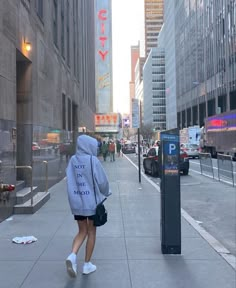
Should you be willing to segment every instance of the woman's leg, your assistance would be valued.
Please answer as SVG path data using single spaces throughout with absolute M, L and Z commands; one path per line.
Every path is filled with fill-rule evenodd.
M 87 235 L 87 222 L 86 220 L 80 221 L 81 220 L 77 221 L 77 222 L 79 230 L 78 234 L 75 237 L 73 241 L 72 248 L 72 253 L 67 257 L 66 262 L 67 273 L 68 273 L 70 277 L 76 277 L 77 273 L 77 256 L 78 251 L 85 239 Z
M 94 249 L 96 238 L 96 228 L 93 224 L 93 220 L 89 220 L 88 218 L 87 223 L 87 234 L 88 236 L 86 245 L 85 262 L 90 262 L 91 257 Z
M 77 221 L 78 226 L 79 230 L 78 234 L 75 237 L 73 241 L 72 248 L 72 252 L 76 254 L 77 254 L 79 249 L 83 243 L 86 237 L 88 232 L 87 227 L 87 221 L 85 220 L 81 221 Z

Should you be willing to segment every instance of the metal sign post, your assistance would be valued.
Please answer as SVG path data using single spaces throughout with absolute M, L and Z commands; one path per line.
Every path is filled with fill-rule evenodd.
M 139 179 L 139 183 L 141 183 L 141 175 L 140 158 L 140 125 L 140 119 L 139 115 L 140 115 L 139 103 L 138 99 L 132 99 L 132 128 L 137 128 L 138 130 L 138 165 Z
M 140 128 L 138 128 L 138 166 L 139 170 L 138 168 L 139 174 L 139 183 L 141 183 L 141 168 L 140 153 Z

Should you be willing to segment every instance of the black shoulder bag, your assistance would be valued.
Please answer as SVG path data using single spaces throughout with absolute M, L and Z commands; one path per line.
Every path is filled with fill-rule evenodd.
M 97 202 L 95 187 L 93 171 L 92 158 L 92 157 L 92 155 L 90 159 L 92 175 L 93 185 L 95 200 L 97 206 L 96 207 L 96 211 L 94 217 L 94 226 L 96 226 L 96 227 L 104 225 L 107 221 L 107 211 L 103 203 L 107 198 L 106 198 L 101 202 L 98 205 Z

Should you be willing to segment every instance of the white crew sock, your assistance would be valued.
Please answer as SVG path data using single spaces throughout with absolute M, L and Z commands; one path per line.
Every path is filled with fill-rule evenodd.
M 77 255 L 75 253 L 71 253 L 68 258 L 74 263 L 76 263 L 76 259 Z

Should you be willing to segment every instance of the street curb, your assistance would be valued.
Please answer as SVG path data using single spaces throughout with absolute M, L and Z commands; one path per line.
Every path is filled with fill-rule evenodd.
M 202 238 L 206 240 L 209 244 L 235 271 L 236 269 L 236 257 L 229 252 L 221 243 L 210 234 L 201 226 L 197 223 L 197 221 L 193 218 L 182 208 L 181 209 L 181 214 L 188 223 L 202 236 Z M 154 187 L 156 188 L 159 193 L 160 193 L 160 187 L 152 181 L 141 171 L 142 176 Z M 129 162 L 138 170 L 138 166 L 131 161 L 126 155 L 124 155 Z

